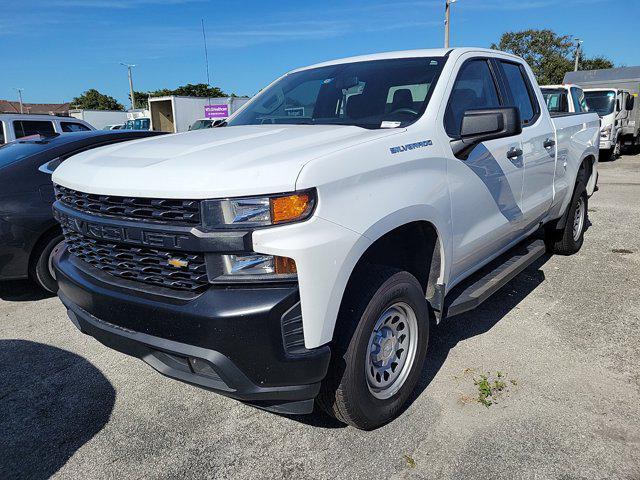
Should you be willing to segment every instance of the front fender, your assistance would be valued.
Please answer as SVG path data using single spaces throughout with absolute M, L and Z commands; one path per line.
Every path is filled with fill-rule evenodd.
M 386 233 L 404 224 L 416 221 L 428 221 L 433 224 L 440 237 L 443 262 L 440 275 L 442 281 L 447 273 L 444 267 L 450 265 L 448 244 L 449 240 L 442 227 L 442 220 L 436 217 L 435 209 L 426 205 L 408 207 L 382 218 L 368 229 L 363 235 L 317 216 L 303 223 L 258 230 L 253 233 L 253 245 L 256 252 L 293 258 L 297 266 L 304 335 L 306 348 L 311 349 L 326 344 L 332 340 L 340 305 L 349 279 L 356 265 L 364 253 L 375 241 Z

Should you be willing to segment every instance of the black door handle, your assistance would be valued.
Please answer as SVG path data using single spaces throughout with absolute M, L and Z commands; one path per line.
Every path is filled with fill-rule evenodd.
M 554 146 L 556 141 L 550 138 L 547 138 L 543 143 L 543 147 L 546 148 L 550 148 Z
M 514 147 L 512 147 L 507 153 L 507 158 L 511 160 L 515 159 L 523 155 L 523 153 L 522 149 Z

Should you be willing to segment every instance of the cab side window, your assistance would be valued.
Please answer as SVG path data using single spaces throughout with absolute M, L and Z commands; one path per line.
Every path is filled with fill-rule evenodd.
M 533 95 L 533 90 L 529 82 L 528 76 L 520 64 L 504 61 L 500 61 L 505 80 L 510 90 L 514 105 L 519 108 L 523 126 L 526 126 L 534 122 L 537 117 L 540 110 L 536 100 Z
M 571 87 L 571 91 L 573 99 L 574 107 L 575 112 L 588 112 L 588 107 L 587 107 L 584 93 L 582 89 L 575 87 Z
M 84 125 L 79 123 L 71 122 L 61 122 L 61 127 L 62 131 L 67 133 L 85 131 L 89 131 L 90 129 Z
M 448 135 L 453 138 L 458 138 L 460 133 L 463 118 L 465 111 L 477 109 L 494 108 L 501 106 L 496 85 L 487 60 L 483 59 L 477 59 L 465 62 L 458 74 L 451 93 L 445 114 L 445 129 Z
M 55 133 L 54 127 L 52 121 L 14 120 L 13 125 L 16 139 L 37 134 L 44 135 L 50 135 Z

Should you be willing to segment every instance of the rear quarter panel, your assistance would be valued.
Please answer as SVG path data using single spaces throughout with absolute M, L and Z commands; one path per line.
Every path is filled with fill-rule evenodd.
M 599 152 L 599 137 L 600 129 L 598 116 L 593 113 L 553 117 L 552 120 L 556 129 L 556 144 L 558 160 L 554 177 L 554 199 L 549 217 L 553 219 L 560 217 L 566 209 L 572 196 L 578 170 L 584 159 L 591 156 L 595 159 L 592 173 L 587 186 L 587 192 L 590 196 L 594 191 L 597 172 L 597 163 Z

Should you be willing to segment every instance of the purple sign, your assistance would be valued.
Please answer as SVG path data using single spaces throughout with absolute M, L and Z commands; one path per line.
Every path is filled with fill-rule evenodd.
M 221 118 L 225 118 L 229 116 L 229 107 L 225 103 L 221 105 L 205 105 L 204 109 L 205 117 L 211 119 Z

